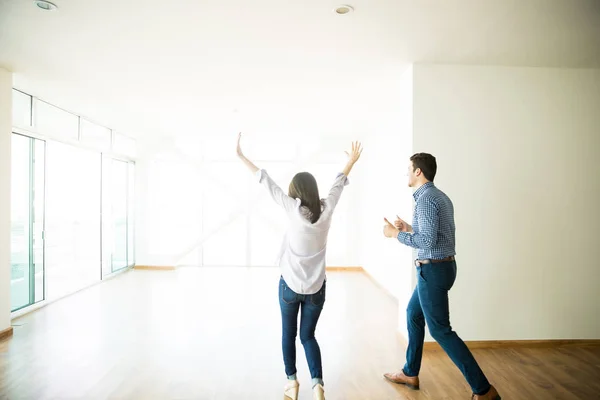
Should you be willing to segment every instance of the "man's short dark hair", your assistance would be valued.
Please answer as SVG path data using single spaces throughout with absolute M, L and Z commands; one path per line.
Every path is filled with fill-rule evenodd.
M 413 171 L 419 168 L 422 172 L 426 179 L 433 182 L 437 171 L 437 166 L 436 159 L 433 155 L 426 153 L 415 153 L 410 159 L 413 164 Z

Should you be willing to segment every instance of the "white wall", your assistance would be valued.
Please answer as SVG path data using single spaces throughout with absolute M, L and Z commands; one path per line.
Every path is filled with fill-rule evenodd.
M 0 68 L 0 332 L 10 327 L 10 317 L 11 313 L 10 296 L 10 270 L 11 216 L 10 212 L 11 190 L 11 147 L 12 113 L 12 73 Z
M 452 325 L 464 340 L 572 339 L 600 339 L 600 264 L 596 251 L 600 246 L 599 225 L 600 167 L 598 157 L 600 146 L 600 70 L 586 70 L 428 65 L 414 65 L 414 150 L 430 152 L 438 158 L 437 185 L 451 197 L 456 209 L 458 278 L 450 296 Z
M 413 252 L 408 248 L 391 239 L 386 239 L 383 235 L 383 218 L 387 217 L 392 223 L 396 215 L 410 220 L 412 213 L 412 193 L 407 184 L 406 170 L 412 150 L 412 93 L 413 75 L 412 67 L 404 71 L 398 85 L 398 96 L 392 100 L 394 109 L 390 113 L 394 118 L 370 134 L 365 140 L 365 150 L 361 161 L 357 168 L 361 190 L 360 203 L 360 235 L 361 264 L 365 270 L 399 301 L 399 329 L 406 335 L 406 305 L 412 292 L 411 277 L 415 272 L 411 262 Z

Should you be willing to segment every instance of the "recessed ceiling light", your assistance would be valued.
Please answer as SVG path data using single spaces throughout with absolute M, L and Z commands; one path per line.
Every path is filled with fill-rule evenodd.
M 339 15 L 346 15 L 351 13 L 355 10 L 354 9 L 352 6 L 348 5 L 339 5 L 341 6 L 337 6 L 334 10 L 335 13 Z
M 34 0 L 34 4 L 41 9 L 47 11 L 53 11 L 57 9 L 58 7 L 54 4 L 48 1 L 44 0 Z

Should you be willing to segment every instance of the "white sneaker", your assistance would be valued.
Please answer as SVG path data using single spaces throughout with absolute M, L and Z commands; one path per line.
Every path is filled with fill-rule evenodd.
M 296 380 L 289 380 L 287 384 L 285 385 L 284 390 L 284 400 L 296 400 L 298 399 L 299 387 L 299 382 Z
M 313 389 L 313 394 L 314 400 L 325 400 L 324 389 L 322 385 L 321 384 L 317 384 Z

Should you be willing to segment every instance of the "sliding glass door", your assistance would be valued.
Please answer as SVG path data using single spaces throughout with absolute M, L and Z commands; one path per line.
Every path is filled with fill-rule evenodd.
M 15 311 L 45 299 L 44 237 L 45 185 L 45 142 L 13 133 L 12 139 L 11 182 L 11 310 Z
M 48 298 L 53 300 L 65 296 L 99 281 L 101 277 L 100 271 L 101 259 L 100 217 L 101 159 L 100 153 L 49 140 L 47 151 L 47 199 L 46 222 L 46 249 L 48 292 Z
M 103 271 L 104 276 L 130 266 L 134 265 L 133 236 L 133 194 L 134 168 L 133 164 L 106 156 L 102 159 L 102 223 Z
M 53 141 L 47 142 L 14 133 L 12 142 L 11 273 L 11 310 L 15 311 L 31 305 L 42 300 L 55 300 L 98 282 L 104 277 L 134 264 L 134 164 L 109 157 L 97 152 Z

